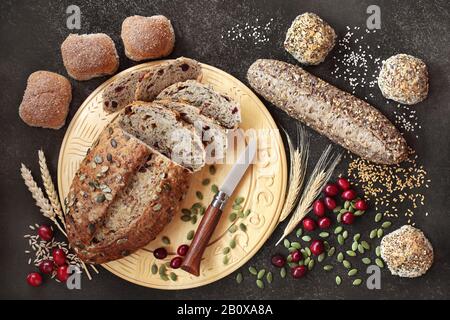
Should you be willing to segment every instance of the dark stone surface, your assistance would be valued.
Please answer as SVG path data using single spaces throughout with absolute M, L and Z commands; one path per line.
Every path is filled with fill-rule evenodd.
M 391 299 L 408 298 L 450 298 L 450 247 L 448 201 L 450 195 L 449 106 L 450 6 L 448 1 L 362 1 L 358 0 L 338 1 L 318 1 L 314 0 L 294 1 L 259 0 L 243 1 L 163 1 L 22 1 L 2 0 L 0 4 L 0 124 L 2 142 L 0 151 L 0 191 L 1 215 L 0 232 L 1 298 L 56 298 L 69 299 L 86 298 L 191 299 L 246 298 L 250 299 L 387 298 Z M 43 69 L 67 75 L 61 61 L 59 45 L 70 32 L 65 25 L 65 9 L 70 3 L 79 5 L 82 12 L 82 33 L 106 32 L 115 40 L 120 56 L 122 70 L 136 64 L 125 57 L 120 39 L 120 24 L 125 17 L 135 14 L 147 15 L 164 14 L 172 20 L 177 34 L 176 49 L 171 57 L 187 56 L 220 68 L 244 81 L 247 68 L 257 58 L 268 57 L 296 63 L 281 47 L 285 33 L 294 17 L 302 12 L 311 11 L 320 15 L 335 28 L 341 38 L 345 33 L 347 25 L 365 27 L 367 5 L 374 4 L 381 6 L 382 28 L 369 43 L 381 45 L 374 54 L 385 59 L 394 53 L 405 52 L 423 58 L 429 66 L 431 85 L 429 98 L 425 102 L 410 108 L 416 110 L 422 127 L 416 134 L 406 134 L 409 143 L 418 153 L 420 163 L 424 164 L 432 181 L 431 188 L 425 191 L 426 206 L 417 210 L 414 220 L 429 237 L 435 248 L 436 262 L 427 275 L 419 279 L 409 280 L 390 276 L 387 270 L 382 271 L 382 290 L 372 291 L 362 287 L 354 289 L 348 280 L 338 289 L 334 284 L 335 272 L 328 274 L 318 268 L 300 281 L 282 280 L 277 276 L 273 284 L 259 291 L 244 267 L 245 280 L 243 285 L 237 286 L 232 276 L 202 288 L 177 292 L 146 289 L 121 280 L 104 270 L 92 281 L 83 281 L 81 291 L 69 291 L 63 286 L 51 281 L 39 289 L 29 288 L 25 282 L 25 275 L 33 269 L 26 264 L 27 258 L 24 252 L 28 243 L 21 236 L 28 232 L 28 224 L 45 221 L 36 208 L 20 177 L 19 168 L 21 161 L 38 174 L 37 150 L 43 147 L 49 160 L 52 173 L 56 172 L 59 149 L 66 127 L 58 131 L 30 128 L 19 119 L 17 113 L 27 78 L 32 71 Z M 223 35 L 236 24 L 255 23 L 257 17 L 261 25 L 273 18 L 272 27 L 267 32 L 270 42 L 255 45 L 253 40 L 232 41 Z M 107 78 L 100 78 L 86 82 L 71 81 L 73 86 L 73 97 L 68 122 L 86 97 Z M 307 70 L 346 90 L 351 90 L 347 82 L 332 75 L 333 61 L 329 57 L 324 64 Z M 275 252 L 274 243 L 281 232 L 280 227 L 248 265 L 261 267 L 269 265 L 269 257 Z M 357 91 L 358 96 L 363 97 L 371 92 L 375 95 L 368 100 L 393 120 L 393 104 L 387 104 L 376 87 Z M 294 133 L 295 121 L 266 103 L 277 123 Z M 316 159 L 328 141 L 313 132 L 311 162 Z M 353 227 L 366 233 L 374 226 L 371 218 Z M 394 220 L 395 228 L 406 222 L 404 218 Z M 344 172 L 347 162 L 343 161 L 336 173 Z M 345 276 L 341 266 L 336 272 Z M 331 55 L 342 54 L 334 50 Z

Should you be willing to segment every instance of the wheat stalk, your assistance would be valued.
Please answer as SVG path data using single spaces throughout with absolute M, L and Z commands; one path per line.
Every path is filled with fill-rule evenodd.
M 291 233 L 311 209 L 313 202 L 320 193 L 330 178 L 334 170 L 341 158 L 341 154 L 334 156 L 330 156 L 331 150 L 331 145 L 329 145 L 322 154 L 311 175 L 300 199 L 299 204 L 284 231 L 282 236 L 276 244 L 277 245 L 288 235 Z
M 64 230 L 58 222 L 56 215 L 48 199 L 44 195 L 42 189 L 38 187 L 32 176 L 31 172 L 22 162 L 21 167 L 21 175 L 24 180 L 25 184 L 31 193 L 34 200 L 35 200 L 36 204 L 40 209 L 44 216 L 48 218 L 55 223 L 55 224 L 63 234 L 67 237 L 67 236 Z
M 290 138 L 286 133 L 290 154 L 290 160 L 289 189 L 280 217 L 279 222 L 284 221 L 291 213 L 298 201 L 301 189 L 303 185 L 306 172 L 309 150 L 309 138 L 303 127 L 297 127 L 297 135 L 299 142 L 299 148 L 295 149 Z
M 65 229 L 65 221 L 61 205 L 59 199 L 59 197 L 57 193 L 50 174 L 44 152 L 41 150 L 39 150 L 38 153 L 40 170 L 45 190 L 49 200 L 54 212 L 61 222 Z

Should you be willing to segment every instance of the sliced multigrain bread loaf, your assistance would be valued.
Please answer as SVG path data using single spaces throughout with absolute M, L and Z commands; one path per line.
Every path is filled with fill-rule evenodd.
M 202 141 L 205 146 L 206 156 L 206 163 L 213 163 L 224 158 L 228 143 L 227 130 L 212 119 L 201 115 L 199 109 L 193 106 L 187 104 L 165 100 L 161 100 L 159 101 L 154 101 L 153 104 L 178 112 L 182 120 L 194 126 L 195 131 L 199 137 L 201 137 Z
M 182 57 L 175 60 L 169 61 L 151 68 L 144 77 L 138 84 L 135 97 L 135 100 L 146 101 L 153 101 L 160 92 L 169 86 L 175 83 L 185 81 L 191 79 L 197 79 L 201 77 L 202 73 L 200 64 L 197 61 Z
M 147 72 L 148 71 L 137 71 L 135 72 L 131 72 L 125 75 L 118 78 L 106 87 L 103 93 L 103 109 L 108 113 L 112 113 L 119 110 L 123 109 L 127 105 L 131 103 L 135 100 L 135 95 L 138 82 L 141 81 Z
M 69 242 L 80 258 L 89 263 L 102 263 L 123 257 L 135 251 L 152 240 L 170 220 L 187 190 L 189 171 L 173 162 L 169 159 L 123 131 L 117 124 L 113 123 L 105 129 L 87 154 L 73 180 L 66 202 L 66 223 Z
M 159 105 L 146 102 L 134 102 L 123 110 L 119 116 L 118 123 L 123 130 L 139 139 L 151 147 L 157 150 L 175 162 L 193 171 L 198 171 L 205 165 L 205 150 L 201 139 L 195 132 L 194 126 L 182 120 L 179 113 Z
M 156 98 L 158 100 L 169 100 L 186 103 L 194 106 L 200 109 L 200 113 L 206 116 L 214 119 L 223 126 L 230 129 L 233 129 L 237 127 L 241 121 L 240 107 L 239 103 L 233 100 L 229 97 L 223 94 L 216 92 L 211 86 L 203 84 L 194 80 L 189 80 L 173 84 L 162 91 Z

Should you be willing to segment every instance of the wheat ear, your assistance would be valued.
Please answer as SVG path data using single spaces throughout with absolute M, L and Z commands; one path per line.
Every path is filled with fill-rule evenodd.
M 309 150 L 309 137 L 303 127 L 297 127 L 297 135 L 299 142 L 299 149 L 294 148 L 291 138 L 286 133 L 290 156 L 289 190 L 280 216 L 279 222 L 283 221 L 288 217 L 295 207 L 300 196 L 300 192 L 303 185 L 306 172 Z
M 300 199 L 299 204 L 284 231 L 282 236 L 276 244 L 277 245 L 288 235 L 291 233 L 311 209 L 313 203 L 324 187 L 330 178 L 334 170 L 341 158 L 341 153 L 335 156 L 331 156 L 331 145 L 329 145 L 322 154 L 311 175 Z
M 38 151 L 39 163 L 41 175 L 45 189 L 47 195 L 54 212 L 64 227 L 65 229 L 65 221 L 61 205 L 59 199 L 59 197 L 57 193 L 50 174 L 47 164 L 46 158 L 44 152 L 41 150 Z
M 48 199 L 44 195 L 42 189 L 38 187 L 32 176 L 31 172 L 22 162 L 21 167 L 21 175 L 24 180 L 25 184 L 32 195 L 32 196 L 43 215 L 53 221 L 62 233 L 67 237 L 67 236 L 64 230 L 58 222 L 56 215 Z

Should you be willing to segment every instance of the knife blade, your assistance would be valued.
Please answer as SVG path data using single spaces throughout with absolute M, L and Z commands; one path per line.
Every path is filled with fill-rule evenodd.
M 223 210 L 229 198 L 241 180 L 249 166 L 250 166 L 254 159 L 257 151 L 257 143 L 256 139 L 251 139 L 243 152 L 239 156 L 236 162 L 226 177 L 221 187 L 218 192 L 214 197 L 211 203 L 208 207 L 196 231 L 190 247 L 181 266 L 182 269 L 196 276 L 199 276 L 201 260 L 204 252 L 219 221 Z

